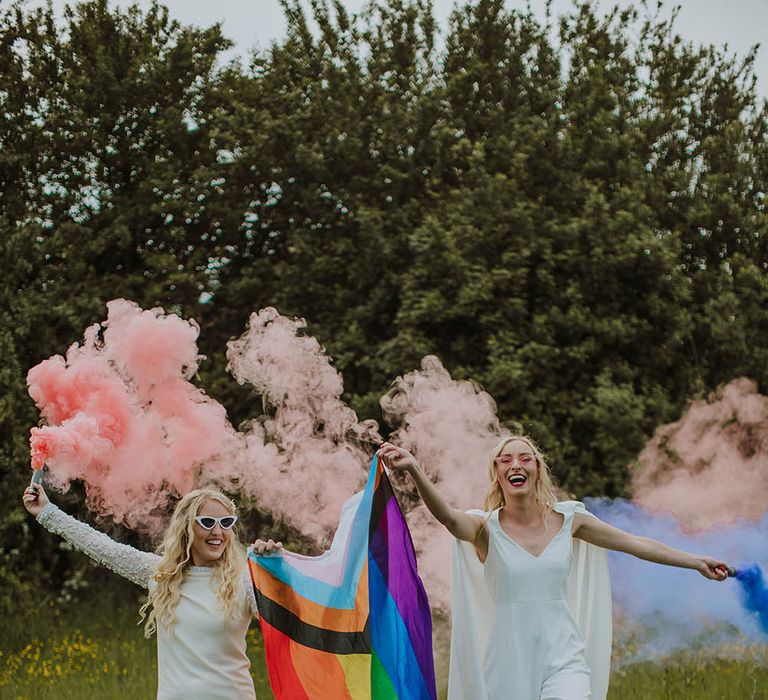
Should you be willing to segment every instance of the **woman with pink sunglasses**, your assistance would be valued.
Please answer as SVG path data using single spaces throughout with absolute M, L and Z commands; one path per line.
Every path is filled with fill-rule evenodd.
M 448 700 L 604 700 L 607 694 L 612 631 L 610 586 L 604 549 L 618 550 L 652 562 L 696 570 L 707 579 L 724 580 L 728 565 L 714 558 L 682 552 L 651 539 L 635 536 L 609 525 L 588 513 L 582 504 L 572 501 L 558 502 L 548 466 L 534 442 L 526 436 L 510 436 L 501 440 L 491 453 L 488 469 L 490 484 L 483 509 L 464 512 L 450 506 L 427 477 L 411 452 L 386 442 L 377 453 L 388 468 L 408 471 L 429 511 L 455 538 L 451 586 L 452 629 Z

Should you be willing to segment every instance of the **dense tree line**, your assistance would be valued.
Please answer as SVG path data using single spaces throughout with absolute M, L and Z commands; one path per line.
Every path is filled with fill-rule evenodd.
M 335 0 L 282 0 L 288 24 L 284 38 L 242 62 L 221 65 L 219 54 L 230 45 L 218 28 L 181 27 L 160 4 L 148 11 L 115 9 L 102 0 L 73 5 L 58 23 L 51 10 L 13 3 L 0 13 L 0 301 L 0 467 L 4 513 L 0 518 L 2 602 L 21 592 L 33 571 L 42 582 L 69 570 L 70 560 L 26 526 L 18 497 L 26 479 L 28 428 L 39 419 L 24 387 L 27 368 L 79 339 L 85 326 L 104 317 L 104 302 L 119 296 L 196 318 L 202 326 L 203 384 L 238 420 L 253 415 L 256 403 L 225 375 L 225 340 L 242 331 L 249 312 L 267 304 L 307 319 L 342 371 L 350 403 L 365 417 L 378 416 L 377 400 L 395 376 L 412 369 L 428 353 L 438 354 L 455 377 L 478 380 L 497 399 L 502 419 L 520 421 L 547 449 L 559 481 L 578 495 L 622 495 L 631 462 L 657 425 L 675 418 L 687 400 L 741 374 L 768 385 L 768 294 L 765 193 L 768 186 L 768 110 L 756 94 L 752 54 L 741 58 L 681 41 L 672 22 L 617 9 L 606 15 L 580 0 L 564 18 L 542 22 L 530 13 L 505 9 L 503 0 L 479 0 L 458 8 L 441 34 L 426 0 L 381 0 L 356 19 Z

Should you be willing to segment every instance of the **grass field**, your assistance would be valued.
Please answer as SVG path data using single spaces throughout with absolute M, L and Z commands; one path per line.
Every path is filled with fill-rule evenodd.
M 53 609 L 15 619 L 4 619 L 0 638 L 0 699 L 73 700 L 124 698 L 137 699 L 154 698 L 156 689 L 156 663 L 155 642 L 144 639 L 137 625 L 137 605 L 105 605 L 101 599 L 97 610 L 83 602 L 63 615 Z M 691 656 L 681 655 L 660 662 L 625 665 L 612 674 L 610 700 L 761 700 L 768 697 L 768 667 L 764 650 L 747 658 L 718 659 L 708 655 Z M 260 634 L 254 627 L 248 634 L 248 647 L 259 700 L 272 699 L 266 677 Z

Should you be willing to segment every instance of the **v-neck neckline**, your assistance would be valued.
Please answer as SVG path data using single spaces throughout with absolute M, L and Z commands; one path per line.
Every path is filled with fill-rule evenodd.
M 566 514 L 562 513 L 555 509 L 556 512 L 563 516 L 563 523 L 538 555 L 534 554 L 504 530 L 500 520 L 501 507 L 495 511 L 496 522 L 501 532 L 506 538 L 532 558 L 535 559 L 540 559 L 548 550 L 554 541 L 558 538 L 565 528 L 567 520 Z

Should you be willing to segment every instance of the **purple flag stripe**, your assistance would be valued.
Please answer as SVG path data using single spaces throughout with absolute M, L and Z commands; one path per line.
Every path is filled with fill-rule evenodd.
M 434 665 L 432 653 L 432 641 L 431 618 L 428 598 L 418 575 L 415 554 L 409 530 L 388 483 L 389 498 L 380 514 L 378 525 L 371 535 L 369 542 L 369 552 L 380 570 L 407 630 L 420 668 L 426 680 L 434 677 Z M 400 556 L 388 557 L 391 550 L 397 551 Z

